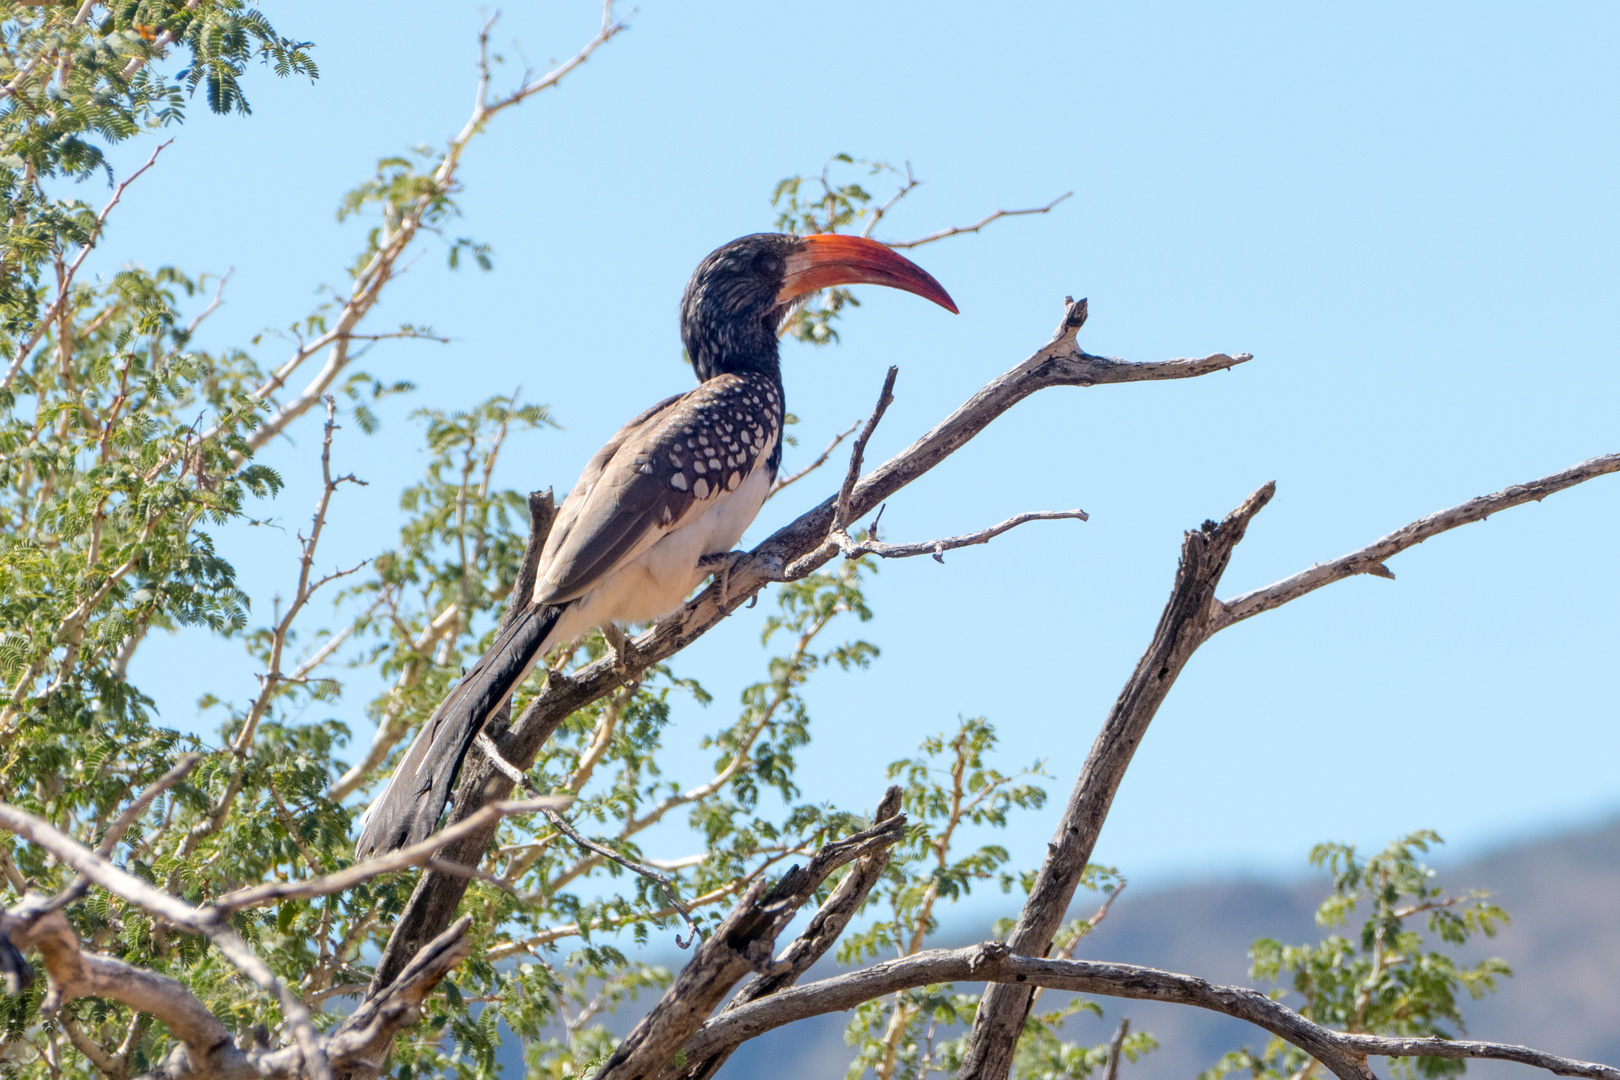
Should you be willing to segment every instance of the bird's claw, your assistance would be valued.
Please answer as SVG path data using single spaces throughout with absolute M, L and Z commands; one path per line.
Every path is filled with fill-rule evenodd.
M 713 579 L 719 591 L 719 603 L 721 607 L 727 606 L 729 599 L 729 583 L 730 575 L 739 563 L 748 556 L 749 552 L 738 550 L 702 555 L 698 561 L 701 567 L 710 568 Z
M 636 650 L 626 634 L 616 625 L 610 623 L 601 628 L 604 638 L 613 652 L 613 662 L 620 671 L 627 671 L 634 665 Z

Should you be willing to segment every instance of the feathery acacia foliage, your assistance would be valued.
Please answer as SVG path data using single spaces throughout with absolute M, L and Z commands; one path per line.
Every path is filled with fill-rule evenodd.
M 1460 991 L 1476 999 L 1494 991 L 1497 979 L 1513 974 L 1503 960 L 1491 958 L 1466 966 L 1444 950 L 1459 948 L 1477 934 L 1492 938 L 1509 916 L 1480 890 L 1452 895 L 1432 883 L 1435 873 L 1417 859 L 1441 839 L 1434 832 L 1419 831 L 1398 839 L 1377 855 L 1362 859 L 1352 845 L 1320 844 L 1310 853 L 1311 866 L 1326 868 L 1333 877 L 1333 891 L 1317 909 L 1318 925 L 1343 928 L 1359 904 L 1368 909 L 1355 940 L 1333 933 L 1315 945 L 1286 946 L 1272 939 L 1257 939 L 1251 950 L 1251 977 L 1285 986 L 1301 999 L 1300 1014 L 1341 1031 L 1403 1036 L 1455 1038 L 1466 1030 L 1458 1005 Z M 1260 1080 L 1305 1079 L 1320 1069 L 1301 1050 L 1273 1039 L 1259 1055 L 1247 1048 L 1228 1054 L 1200 1080 L 1218 1080 L 1229 1073 L 1247 1072 Z M 1465 1062 L 1434 1057 L 1419 1057 L 1391 1062 L 1398 1075 L 1410 1080 L 1461 1075 Z

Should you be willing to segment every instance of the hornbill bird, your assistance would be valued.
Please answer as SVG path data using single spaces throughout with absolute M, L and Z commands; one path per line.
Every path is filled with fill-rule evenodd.
M 598 628 L 646 621 L 674 611 L 735 545 L 761 508 L 778 473 L 785 408 L 779 361 L 778 328 L 794 305 L 822 287 L 869 282 L 912 292 L 956 312 L 950 296 L 928 273 L 881 243 L 857 236 L 753 234 L 724 245 L 702 260 L 686 287 L 680 310 L 682 340 L 700 384 L 694 390 L 665 399 L 630 421 L 592 458 L 560 508 L 542 551 L 532 596 L 426 722 L 387 785 L 362 818 L 358 857 L 422 841 L 435 829 L 462 763 L 478 732 L 541 656 Z

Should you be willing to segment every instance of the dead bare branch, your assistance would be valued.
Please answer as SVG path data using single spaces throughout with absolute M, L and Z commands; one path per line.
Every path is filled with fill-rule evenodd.
M 347 1076 L 382 1075 L 395 1034 L 420 1018 L 423 1002 L 442 979 L 472 952 L 472 944 L 468 937 L 471 918 L 463 917 L 425 946 L 395 981 L 381 993 L 368 997 L 326 1040 L 326 1053 Z
M 561 679 L 551 678 L 508 730 L 485 727 L 504 758 L 526 770 L 563 720 L 577 710 L 640 677 L 642 672 L 686 647 L 772 582 L 783 580 L 789 565 L 807 574 L 837 555 L 838 548 L 826 540 L 836 508 L 836 494 L 771 536 L 731 567 L 724 590 L 712 584 L 677 612 L 634 640 L 634 664 L 606 656 Z M 1088 315 L 1087 302 L 1065 298 L 1063 318 L 1050 341 L 1021 363 L 992 381 L 926 434 L 852 486 L 848 501 L 848 520 L 857 520 L 960 448 L 1001 415 L 1032 393 L 1056 386 L 1089 387 L 1102 384 L 1191 378 L 1230 368 L 1253 358 L 1248 354 L 1215 354 L 1201 358 L 1135 363 L 1089 354 L 1075 340 Z M 450 923 L 466 887 L 466 878 L 424 872 L 379 962 L 376 986 L 387 985 L 423 944 Z M 481 757 L 464 768 L 451 820 L 462 821 L 483 806 L 511 794 L 511 781 Z M 471 834 L 441 856 L 463 865 L 476 865 L 488 848 L 493 833 Z
M 898 814 L 852 836 L 825 844 L 805 867 L 794 866 L 768 890 L 763 879 L 756 881 L 715 931 L 704 941 L 656 1006 L 630 1032 L 596 1073 L 596 1080 L 627 1080 L 658 1075 L 738 981 L 751 971 L 776 972 L 771 957 L 775 940 L 829 874 L 852 860 L 886 849 L 903 838 L 905 817 Z
M 1087 512 L 1080 509 L 1062 511 L 1036 511 L 1021 513 L 994 526 L 965 535 L 905 544 L 891 544 L 869 539 L 856 541 L 844 531 L 835 536 L 841 552 L 851 560 L 866 555 L 874 555 L 884 558 L 905 558 L 928 555 L 943 564 L 943 552 L 968 546 L 985 544 L 996 537 L 1018 526 L 1032 521 L 1049 520 L 1090 520 Z
M 1072 191 L 1060 196 L 1043 206 L 1016 210 L 997 210 L 971 226 L 947 228 L 910 241 L 896 242 L 885 241 L 886 245 L 894 249 L 910 249 L 958 235 L 976 233 L 997 220 L 1008 217 L 1043 214 L 1048 213 L 1061 203 L 1074 195 Z
M 228 924 L 226 913 L 217 909 L 198 909 L 119 868 L 42 819 L 5 804 L 0 804 L 0 826 L 43 848 L 92 883 L 181 928 L 206 936 L 226 957 L 261 988 L 276 996 L 285 1018 L 305 1056 L 305 1066 L 310 1080 L 329 1080 L 330 1073 L 306 1006 L 247 946 Z
M 1119 1071 L 1123 1054 L 1124 1042 L 1129 1033 L 1130 1025 L 1129 1018 L 1122 1018 L 1110 1042 L 1104 1080 L 1118 1080 Z
M 1201 978 L 1133 965 L 1013 955 L 1004 943 L 993 941 L 956 950 L 931 950 L 782 992 L 723 1013 L 703 1026 L 684 1046 L 688 1059 L 704 1058 L 795 1020 L 854 1007 L 864 1001 L 913 987 L 962 981 L 1052 988 L 1129 999 L 1162 1001 L 1199 1007 L 1246 1020 L 1308 1052 L 1342 1080 L 1375 1080 L 1365 1060 L 1370 1056 L 1400 1057 L 1423 1056 L 1516 1061 L 1563 1075 L 1603 1080 L 1620 1080 L 1620 1069 L 1507 1044 L 1433 1038 L 1393 1038 L 1337 1032 L 1314 1023 L 1257 990 L 1211 984 Z
M 1080 774 L 1008 944 L 1015 953 L 1028 956 L 1045 955 L 1069 905 L 1125 771 L 1152 720 L 1188 659 L 1204 641 L 1233 623 L 1278 606 L 1332 582 L 1364 572 L 1393 577 L 1382 562 L 1399 551 L 1461 525 L 1484 519 L 1490 513 L 1536 499 L 1604 474 L 1620 471 L 1620 455 L 1608 455 L 1421 519 L 1352 554 L 1223 603 L 1214 596 L 1231 555 L 1253 517 L 1273 497 L 1274 484 L 1265 484 L 1219 525 L 1209 522 L 1185 536 L 1175 583 L 1153 639 L 1106 718 Z M 1032 987 L 1016 984 L 992 985 L 981 999 L 960 1075 L 961 1080 L 1002 1080 L 1008 1075 L 1016 1043 L 1032 1002 Z
M 57 1016 L 64 1005 L 77 998 L 94 997 L 117 1001 L 158 1018 L 179 1041 L 159 1070 L 170 1077 L 218 1077 L 229 1080 L 258 1075 L 243 1052 L 236 1048 L 229 1029 L 177 980 L 98 953 L 85 951 L 62 912 L 31 909 L 26 900 L 20 914 L 0 913 L 0 930 L 18 950 L 38 949 L 46 976 L 47 990 L 40 1011 L 45 1018 Z
M 888 370 L 877 402 L 873 411 L 853 444 L 848 468 L 836 500 L 834 515 L 828 533 L 846 532 L 851 521 L 850 512 L 850 501 L 863 465 L 865 448 L 887 409 L 894 399 L 892 393 L 898 373 L 898 366 L 891 366 Z
M 1352 553 L 1326 563 L 1320 563 L 1269 586 L 1248 592 L 1223 603 L 1216 630 L 1279 606 L 1326 585 L 1361 573 L 1391 579 L 1395 576 L 1383 563 L 1398 553 L 1458 526 L 1484 520 L 1494 513 L 1532 501 L 1540 501 L 1547 496 L 1593 478 L 1620 471 L 1620 453 L 1596 457 L 1559 472 L 1486 495 L 1421 518 Z
M 17 949 L 38 949 L 47 978 L 47 992 L 40 1011 L 46 1017 L 60 1016 L 61 1007 L 77 998 L 94 997 L 121 1002 L 136 1012 L 150 1014 L 164 1024 L 179 1042 L 152 1074 L 174 1080 L 313 1080 L 329 1067 L 345 1079 L 380 1075 L 395 1034 L 419 1018 L 421 1003 L 443 977 L 471 952 L 467 918 L 459 921 L 427 946 L 394 984 L 359 1007 L 330 1035 L 275 1049 L 243 1051 L 237 1047 L 229 1029 L 179 981 L 84 948 L 62 913 L 45 909 L 40 898 L 31 896 L 14 912 L 0 912 L 0 935 Z
M 779 955 L 769 972 L 761 972 L 743 986 L 726 1006 L 726 1013 L 792 986 L 833 946 L 850 921 L 859 910 L 887 867 L 892 849 L 886 845 L 861 857 L 818 910 L 802 934 Z M 685 1080 L 710 1080 L 730 1056 L 729 1048 L 706 1058 L 701 1058 L 682 1074 Z M 898 786 L 890 786 L 873 814 L 876 822 L 886 822 L 900 814 L 903 792 Z

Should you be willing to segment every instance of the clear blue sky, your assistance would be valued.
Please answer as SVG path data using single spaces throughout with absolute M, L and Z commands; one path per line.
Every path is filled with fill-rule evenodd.
M 422 464 L 408 408 L 467 404 L 521 386 L 565 424 L 507 453 L 506 485 L 563 488 L 621 420 L 688 383 L 675 331 L 675 303 L 694 262 L 725 239 L 770 225 L 770 186 L 838 151 L 911 163 L 928 183 L 892 217 L 892 239 L 1076 192 L 1058 211 L 919 252 L 962 307 L 955 319 L 911 297 L 868 290 L 838 350 L 787 349 L 785 378 L 807 452 L 865 412 L 889 363 L 901 365 L 898 399 L 873 443 L 874 458 L 894 451 L 1048 338 L 1066 292 L 1092 301 L 1083 345 L 1134 360 L 1250 350 L 1257 359 L 1233 372 L 1184 383 L 1049 392 L 1024 404 L 887 508 L 892 540 L 965 532 L 1025 509 L 1085 506 L 1090 523 L 1038 524 L 946 560 L 887 564 L 872 591 L 882 658 L 868 674 L 820 676 L 810 690 L 816 741 L 802 756 L 805 794 L 870 807 L 883 786 L 881 766 L 964 713 L 997 723 L 1009 765 L 1045 757 L 1059 805 L 1166 598 L 1182 530 L 1224 513 L 1267 479 L 1279 486 L 1226 575 L 1228 596 L 1357 547 L 1414 517 L 1620 447 L 1615 341 L 1620 10 L 1611 5 L 758 3 L 643 0 L 632 27 L 562 87 L 501 118 L 468 155 L 459 234 L 492 242 L 496 271 L 449 273 L 432 247 L 392 294 L 379 320 L 425 322 L 456 340 L 380 347 L 367 368 L 421 386 L 373 438 L 346 431 L 337 456 L 373 486 L 343 495 L 333 565 L 391 543 L 400 491 Z M 1222 634 L 1195 657 L 1138 753 L 1097 852 L 1141 882 L 1205 872 L 1294 870 L 1320 838 L 1374 843 L 1428 825 L 1464 848 L 1620 811 L 1618 479 L 1608 478 L 1438 539 L 1393 561 L 1398 580 L 1353 579 Z M 458 130 L 471 103 L 476 14 L 471 4 L 268 2 L 281 32 L 314 41 L 323 77 L 314 85 L 251 76 L 252 119 L 193 116 L 153 176 L 125 196 L 100 266 L 133 260 L 236 273 L 206 342 L 224 346 L 303 315 L 321 283 L 340 284 L 361 233 L 333 220 L 338 197 L 384 155 Z M 153 643 L 135 672 L 174 725 L 193 729 L 198 693 L 247 698 L 253 670 L 235 652 L 188 637 Z M 679 715 L 677 774 L 694 781 L 709 756 L 694 747 L 760 670 L 756 610 L 711 635 L 683 661 L 718 693 L 716 706 Z M 292 581 L 293 535 L 312 501 L 312 430 L 270 456 L 295 482 L 273 508 L 287 530 L 234 531 L 223 539 L 261 605 Z M 538 67 L 572 52 L 595 28 L 594 6 L 574 0 L 509 9 L 496 32 Z M 1057 806 L 1024 819 L 1010 842 L 1020 864 L 1040 858 Z M 830 475 L 774 503 L 752 538 L 823 497 Z M 358 695 L 338 711 L 367 737 Z

